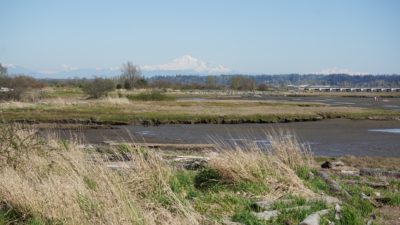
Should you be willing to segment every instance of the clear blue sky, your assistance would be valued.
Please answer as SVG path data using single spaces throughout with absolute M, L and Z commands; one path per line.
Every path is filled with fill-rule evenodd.
M 34 69 L 54 69 L 63 64 L 79 68 L 106 68 L 120 65 L 128 60 L 140 65 L 155 65 L 169 63 L 172 59 L 185 55 L 190 55 L 215 65 L 220 64 L 235 71 L 254 73 L 310 73 L 334 68 L 341 70 L 374 73 L 400 73 L 400 0 L 283 0 L 277 1 L 255 0 L 200 0 L 196 1 L 182 0 L 157 1 L 89 0 L 0 0 L 0 62 L 18 65 Z

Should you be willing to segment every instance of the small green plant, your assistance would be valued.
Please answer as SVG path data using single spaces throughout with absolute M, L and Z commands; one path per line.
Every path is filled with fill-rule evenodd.
M 97 211 L 98 213 L 99 208 L 98 207 L 91 199 L 84 195 L 80 194 L 78 194 L 78 203 L 81 209 L 82 210 L 83 210 L 88 218 L 92 217 Z
M 119 144 L 117 148 L 118 152 L 118 153 L 123 154 L 131 153 L 131 147 L 129 145 L 125 144 L 120 144 L 120 146 Z
M 45 224 L 40 218 L 34 217 L 32 218 L 31 218 L 24 224 L 27 225 L 45 225 Z
M 222 178 L 220 174 L 216 170 L 208 168 L 202 170 L 196 175 L 195 180 L 195 186 L 196 188 L 205 189 L 210 188 L 218 184 L 221 184 L 222 182 Z
M 60 143 L 62 147 L 66 150 L 69 150 L 70 146 L 69 141 L 65 139 L 60 139 Z
M 359 214 L 356 209 L 348 205 L 344 205 L 341 212 L 340 224 L 343 225 L 359 225 L 363 224 L 363 220 L 361 216 Z
M 194 186 L 194 182 L 195 172 L 193 171 L 179 170 L 181 171 L 177 171 L 175 175 L 171 178 L 170 183 L 171 190 L 176 193 L 180 194 L 184 197 L 188 199 L 192 199 L 200 194 L 198 192 Z
M 267 224 L 262 221 L 261 221 L 254 215 L 249 211 L 247 210 L 243 211 L 239 211 L 234 214 L 232 218 L 233 221 L 236 222 L 242 223 L 248 225 L 260 225 Z
M 96 182 L 92 179 L 87 176 L 84 176 L 83 180 L 87 188 L 91 190 L 95 191 L 97 190 L 97 186 L 98 186 Z
M 41 218 L 33 216 L 33 217 L 29 215 L 23 215 L 20 213 L 12 209 L 10 209 L 6 206 L 0 204 L 0 225 L 13 224 L 22 224 L 18 222 L 23 222 L 23 224 L 27 225 L 44 225 L 46 224 Z

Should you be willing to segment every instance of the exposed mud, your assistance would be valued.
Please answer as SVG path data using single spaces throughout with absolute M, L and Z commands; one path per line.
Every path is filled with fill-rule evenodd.
M 85 142 L 92 143 L 101 143 L 105 141 L 131 141 L 153 143 L 177 143 L 200 144 L 219 142 L 229 143 L 233 145 L 239 145 L 245 143 L 252 143 L 267 146 L 269 142 L 266 138 L 265 132 L 276 130 L 288 130 L 294 132 L 302 142 L 310 146 L 315 155 L 334 156 L 354 155 L 357 156 L 369 156 L 400 157 L 400 134 L 387 132 L 374 132 L 369 130 L 400 129 L 400 121 L 382 121 L 333 119 L 313 122 L 303 122 L 279 124 L 200 124 L 192 125 L 188 124 L 172 125 L 150 126 L 131 125 L 127 126 L 113 126 L 114 129 L 89 129 L 73 130 L 51 129 L 50 131 L 42 130 L 42 133 L 50 132 L 54 132 L 62 138 L 78 137 L 83 138 Z

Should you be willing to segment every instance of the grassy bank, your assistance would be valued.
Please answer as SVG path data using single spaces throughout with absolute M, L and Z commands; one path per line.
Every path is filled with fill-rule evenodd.
M 180 101 L 147 101 L 139 100 L 137 96 L 135 100 L 131 101 L 126 98 L 108 98 L 96 100 L 62 99 L 49 99 L 35 103 L 24 103 L 16 102 L 0 103 L 0 119 L 7 122 L 53 122 L 76 123 L 121 124 L 154 124 L 177 123 L 269 123 L 278 122 L 309 121 L 330 118 L 369 119 L 399 119 L 400 113 L 387 110 L 367 109 L 352 107 L 336 107 L 315 103 L 301 103 L 266 101 L 235 100 Z
M 270 155 L 256 150 L 248 151 L 221 151 L 219 157 L 213 159 L 207 168 L 197 171 L 179 169 L 166 162 L 159 153 L 141 147 L 119 146 L 99 149 L 82 146 L 78 143 L 52 138 L 43 139 L 35 135 L 34 131 L 13 126 L 1 126 L 0 159 L 0 203 L 0 221 L 7 223 L 14 220 L 25 224 L 219 224 L 225 216 L 243 215 L 247 213 L 251 204 L 257 196 L 275 196 L 293 195 L 299 198 L 315 195 L 307 189 L 296 175 L 295 170 L 308 166 L 309 158 L 301 155 L 300 149 L 276 148 Z M 109 165 L 119 160 L 125 165 L 120 169 L 111 169 Z M 131 161 L 121 161 L 127 158 Z
M 267 136 L 271 143 L 268 151 L 263 151 L 253 144 L 234 149 L 223 147 L 212 153 L 202 152 L 209 161 L 195 170 L 183 168 L 170 154 L 167 158 L 162 151 L 153 150 L 138 146 L 125 144 L 112 146 L 87 146 L 75 141 L 60 140 L 54 137 L 43 138 L 36 136 L 35 132 L 28 127 L 1 125 L 0 130 L 0 224 L 34 224 L 38 225 L 51 224 L 220 224 L 226 219 L 248 225 L 297 224 L 313 212 L 323 209 L 328 209 L 329 213 L 322 217 L 321 225 L 333 220 L 337 224 L 365 224 L 371 214 L 377 211 L 368 200 L 363 199 L 362 193 L 372 196 L 375 192 L 379 191 L 382 196 L 391 198 L 387 207 L 395 207 L 400 205 L 399 182 L 393 179 L 385 190 L 376 190 L 364 185 L 347 185 L 341 182 L 341 186 L 353 195 L 350 199 L 343 198 L 341 219 L 335 219 L 335 208 L 316 198 L 321 195 L 336 195 L 322 179 L 317 176 L 309 176 L 310 172 L 316 174 L 312 158 L 307 148 L 299 143 L 294 136 L 289 136 L 285 133 L 279 133 Z M 268 221 L 261 220 L 255 214 L 263 210 L 253 206 L 260 200 L 275 201 L 271 206 L 271 210 L 278 210 L 282 213 Z

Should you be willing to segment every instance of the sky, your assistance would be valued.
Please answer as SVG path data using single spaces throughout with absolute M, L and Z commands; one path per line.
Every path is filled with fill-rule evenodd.
M 191 0 L 148 0 L 144 1 L 124 0 L 0 0 L 0 62 L 11 67 L 16 65 L 49 74 L 59 71 L 72 71 L 82 68 L 102 68 L 117 69 L 123 63 L 129 61 L 141 66 L 145 70 L 170 70 L 189 69 L 213 73 L 283 74 L 288 73 L 329 73 L 342 72 L 352 74 L 400 74 L 400 0 L 282 0 L 278 1 L 260 0 Z

